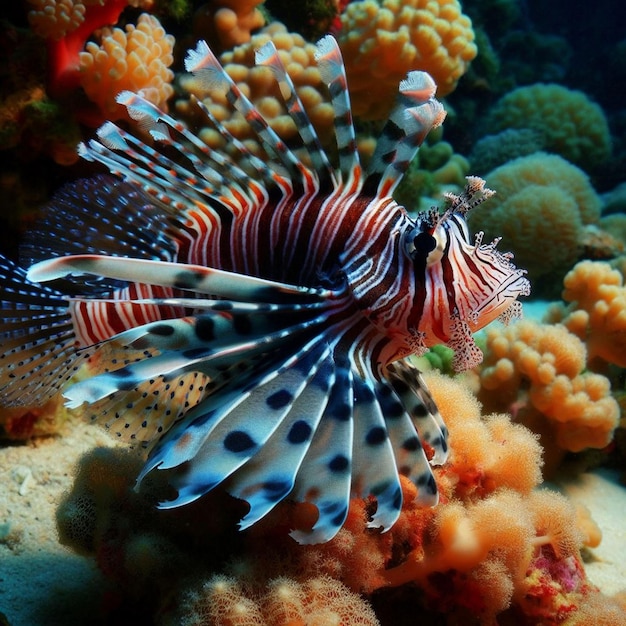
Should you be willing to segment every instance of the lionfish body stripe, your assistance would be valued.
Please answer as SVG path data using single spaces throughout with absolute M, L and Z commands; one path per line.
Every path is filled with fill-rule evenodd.
M 178 496 L 159 505 L 172 508 L 191 502 L 219 485 L 251 505 L 242 529 L 258 521 L 283 499 L 310 500 L 320 514 L 312 529 L 292 532 L 303 544 L 330 540 L 343 525 L 351 497 L 375 496 L 378 506 L 369 524 L 386 530 L 396 522 L 402 502 L 399 474 L 406 474 L 418 486 L 418 499 L 429 506 L 437 502 L 437 489 L 430 465 L 447 459 L 446 428 L 417 371 L 405 358 L 442 342 L 456 349 L 455 364 L 462 370 L 481 360 L 471 334 L 498 316 L 510 317 L 529 288 L 527 279 L 493 243 L 470 242 L 464 213 L 491 193 L 480 179 L 470 178 L 462 195 L 450 195 L 443 214 L 434 208 L 413 218 L 390 196 L 428 132 L 443 120 L 443 109 L 434 97 L 435 86 L 428 74 L 412 71 L 403 83 L 368 170 L 360 166 L 341 54 L 332 36 L 319 42 L 317 58 L 333 104 L 338 168 L 326 154 L 272 43 L 257 52 L 257 62 L 271 69 L 300 136 L 302 159 L 283 142 L 228 76 L 204 41 L 188 54 L 186 67 L 211 88 L 226 90 L 227 100 L 249 121 L 268 157 L 265 161 L 249 151 L 199 101 L 197 105 L 230 146 L 230 153 L 210 151 L 190 130 L 136 94 L 124 91 L 117 99 L 152 140 L 151 145 L 108 122 L 98 131 L 98 139 L 79 146 L 83 158 L 104 164 L 116 176 L 77 181 L 58 192 L 40 228 L 29 235 L 22 248 L 22 268 L 1 257 L 2 293 L 0 388 L 4 405 L 37 405 L 62 390 L 70 408 L 88 404 L 90 415 L 120 436 L 152 448 L 137 484 L 152 471 L 165 471 Z M 89 374 L 74 382 L 71 377 L 85 362 Z

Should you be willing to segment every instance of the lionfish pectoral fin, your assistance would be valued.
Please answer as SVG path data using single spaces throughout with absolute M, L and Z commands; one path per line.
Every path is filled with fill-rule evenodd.
M 60 293 L 47 287 L 32 283 L 27 279 L 26 272 L 11 261 L 0 255 L 0 392 L 2 396 L 0 403 L 4 406 L 38 406 L 51 399 L 78 369 L 81 362 L 89 355 L 85 352 L 76 354 L 75 348 L 76 338 L 68 308 L 68 300 Z
M 353 495 L 360 495 L 364 497 L 371 495 L 375 496 L 377 504 L 376 510 L 368 523 L 368 527 L 388 530 L 397 520 L 400 514 L 402 503 L 402 492 L 393 449 L 382 410 L 375 393 L 375 382 L 373 378 L 361 378 L 355 375 L 353 384 L 355 405 L 354 416 L 355 428 L 353 450 Z
M 291 399 L 285 394 L 283 401 L 287 403 L 284 417 L 264 446 L 243 466 L 235 472 L 225 485 L 226 489 L 232 495 L 247 501 L 250 505 L 250 510 L 240 523 L 240 529 L 246 529 L 264 516 L 291 493 L 304 457 L 310 445 L 313 435 L 317 429 L 325 407 L 329 381 L 333 370 L 329 347 L 321 341 L 297 366 L 302 376 L 301 391 L 297 394 L 290 389 Z
M 418 488 L 417 501 L 426 506 L 434 506 L 438 501 L 438 490 L 430 463 L 443 463 L 447 457 L 447 430 L 432 399 L 428 393 L 416 370 L 403 361 L 397 361 L 388 367 L 387 378 L 376 382 L 375 393 L 383 414 L 389 439 L 393 448 L 398 472 L 408 477 Z M 430 461 L 424 449 L 425 445 L 432 453 Z
M 354 419 L 353 374 L 349 361 L 342 357 L 333 359 L 334 374 L 330 381 L 327 401 L 321 420 L 299 470 L 291 497 L 297 501 L 309 501 L 314 503 L 318 510 L 318 519 L 309 531 L 295 530 L 290 533 L 295 540 L 303 544 L 321 543 L 329 540 L 340 530 L 347 516 L 351 494 L 352 478 L 352 456 L 354 429 Z
M 73 255 L 39 262 L 30 268 L 27 275 L 31 282 L 43 282 L 63 278 L 69 275 L 82 274 L 94 275 L 119 280 L 182 289 L 238 301 L 259 302 L 288 302 L 296 300 L 303 301 L 308 295 L 311 301 L 323 300 L 329 293 L 325 290 L 311 289 L 203 266 L 161 261 L 92 255 Z
M 177 377 L 189 372 L 198 372 L 212 379 L 219 379 L 223 371 L 239 363 L 245 363 L 265 353 L 271 353 L 302 334 L 308 334 L 325 321 L 325 314 L 314 306 L 300 305 L 273 308 L 269 306 L 266 313 L 261 313 L 253 306 L 221 301 L 220 306 L 196 316 L 149 323 L 123 332 L 102 343 L 101 346 L 112 343 L 144 350 L 144 354 L 131 362 L 76 383 L 64 392 L 68 407 L 75 408 L 84 403 L 92 404 L 120 391 L 138 392 L 140 385 L 152 379 Z
M 261 517 L 290 491 L 293 474 L 298 468 L 300 458 L 307 446 L 307 438 L 317 426 L 310 416 L 293 416 L 294 405 L 302 406 L 300 399 L 303 395 L 310 400 L 316 396 L 311 391 L 311 382 L 324 358 L 324 346 L 314 339 L 303 346 L 293 354 L 287 350 L 264 363 L 260 362 L 252 373 L 243 380 L 234 382 L 225 402 L 210 396 L 164 436 L 150 456 L 142 477 L 153 468 L 165 469 L 175 467 L 186 461 L 186 466 L 171 475 L 170 482 L 178 491 L 177 499 L 162 503 L 162 507 L 174 507 L 192 501 L 222 483 L 230 493 L 248 500 L 251 506 L 249 517 L 255 520 Z M 268 454 L 274 449 L 282 450 L 292 446 L 285 456 Z

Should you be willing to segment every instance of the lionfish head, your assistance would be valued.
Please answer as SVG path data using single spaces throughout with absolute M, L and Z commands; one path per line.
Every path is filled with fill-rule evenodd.
M 437 208 L 420 213 L 405 233 L 404 248 L 412 262 L 415 275 L 412 310 L 407 319 L 409 335 L 424 349 L 443 343 L 456 351 L 455 364 L 456 369 L 466 369 L 480 362 L 482 355 L 470 335 L 497 318 L 505 322 L 520 315 L 521 305 L 517 299 L 530 293 L 530 284 L 523 270 L 512 264 L 512 254 L 497 251 L 498 239 L 483 245 L 483 233 L 479 232 L 472 242 L 465 218 L 468 211 L 493 195 L 493 191 L 485 187 L 485 182 L 477 177 L 468 177 L 466 187 L 462 194 L 446 194 L 448 205 L 442 214 Z

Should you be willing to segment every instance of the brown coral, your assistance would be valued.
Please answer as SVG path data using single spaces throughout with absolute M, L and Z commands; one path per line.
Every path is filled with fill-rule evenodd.
M 194 34 L 199 38 L 207 39 L 213 49 L 227 50 L 235 46 L 249 42 L 252 32 L 262 27 L 266 23 L 263 15 L 257 7 L 262 4 L 263 0 L 212 0 L 198 9 L 194 16 Z
M 339 34 L 339 42 L 344 56 L 353 105 L 354 114 L 365 119 L 386 119 L 396 97 L 398 84 L 410 70 L 423 70 L 431 74 L 437 85 L 439 97 L 443 97 L 453 91 L 459 79 L 477 53 L 471 21 L 462 12 L 458 0 L 384 0 L 380 3 L 373 0 L 364 0 L 350 3 L 341 17 L 342 29 Z

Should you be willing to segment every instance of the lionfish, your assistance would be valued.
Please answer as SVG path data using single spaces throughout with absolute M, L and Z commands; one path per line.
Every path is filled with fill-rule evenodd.
M 301 543 L 327 542 L 343 526 L 351 497 L 375 497 L 376 506 L 368 525 L 388 530 L 398 518 L 403 503 L 399 475 L 406 475 L 418 486 L 418 500 L 426 506 L 437 503 L 437 488 L 430 466 L 446 461 L 446 428 L 416 368 L 405 358 L 442 343 L 454 348 L 456 368 L 472 368 L 482 357 L 470 334 L 498 317 L 514 315 L 530 283 L 494 242 L 483 245 L 481 233 L 471 242 L 464 214 L 491 194 L 482 180 L 470 177 L 464 193 L 448 196 L 444 212 L 434 208 L 413 218 L 391 195 L 426 136 L 445 116 L 430 75 L 413 71 L 399 84 L 399 94 L 367 170 L 360 165 L 342 57 L 335 39 L 328 35 L 317 44 L 316 61 L 333 103 L 337 164 L 326 154 L 274 45 L 270 41 L 256 52 L 256 63 L 271 69 L 300 138 L 300 156 L 279 138 L 225 71 L 204 41 L 187 54 L 185 68 L 208 88 L 224 90 L 231 106 L 245 117 L 269 157 L 262 160 L 237 139 L 197 100 L 197 106 L 225 139 L 227 150 L 210 150 L 193 132 L 137 94 L 123 91 L 117 98 L 142 130 L 145 141 L 109 122 L 99 129 L 98 138 L 78 147 L 83 158 L 104 164 L 112 174 L 75 182 L 59 191 L 40 227 L 28 236 L 21 251 L 23 269 L 2 257 L 2 345 L 0 387 L 4 406 L 40 404 L 62 389 L 69 408 L 90 404 L 92 417 L 131 441 L 152 446 L 136 485 L 155 470 L 165 471 L 178 496 L 159 505 L 165 509 L 191 503 L 219 485 L 251 506 L 239 526 L 248 528 L 286 498 L 315 503 L 319 516 L 311 530 L 291 533 Z M 91 364 L 92 376 L 73 377 L 86 360 Z

